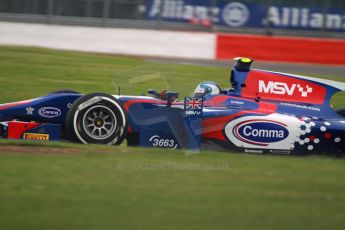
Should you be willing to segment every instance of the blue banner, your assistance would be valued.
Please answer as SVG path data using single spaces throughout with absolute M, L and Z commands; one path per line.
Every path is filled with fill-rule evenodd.
M 160 19 L 166 21 L 183 22 L 190 23 L 194 20 L 201 21 L 209 20 L 211 24 L 232 27 L 250 27 L 263 28 L 268 26 L 272 28 L 287 29 L 320 30 L 322 29 L 338 31 L 345 31 L 345 9 L 329 9 L 325 15 L 322 8 L 312 8 L 288 6 L 276 5 L 272 5 L 236 2 L 231 2 L 224 0 L 218 0 L 216 5 L 212 5 L 212 0 L 207 1 L 203 0 L 148 0 L 146 15 L 147 19 L 155 20 Z

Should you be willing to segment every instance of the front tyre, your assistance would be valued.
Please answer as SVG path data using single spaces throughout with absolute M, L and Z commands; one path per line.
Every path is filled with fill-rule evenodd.
M 71 141 L 87 144 L 120 144 L 124 139 L 126 135 L 128 121 L 126 112 L 119 101 L 115 98 L 109 95 L 101 93 L 93 93 L 81 97 L 73 103 L 66 117 L 66 128 L 68 136 Z

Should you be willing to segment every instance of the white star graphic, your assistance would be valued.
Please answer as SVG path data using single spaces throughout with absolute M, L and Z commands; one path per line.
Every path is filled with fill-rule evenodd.
M 28 115 L 33 115 L 33 113 L 35 109 L 30 106 L 31 107 L 26 108 L 27 114 Z

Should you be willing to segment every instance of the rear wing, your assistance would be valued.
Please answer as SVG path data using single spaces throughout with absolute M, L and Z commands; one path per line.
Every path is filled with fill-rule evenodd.
M 299 75 L 253 69 L 245 72 L 236 70 L 234 72 L 234 80 L 238 82 L 240 86 L 239 90 L 242 97 L 258 99 L 263 99 L 275 101 L 279 101 L 299 103 L 324 105 L 325 104 L 329 104 L 330 98 L 336 93 L 345 90 L 345 83 L 329 80 Z

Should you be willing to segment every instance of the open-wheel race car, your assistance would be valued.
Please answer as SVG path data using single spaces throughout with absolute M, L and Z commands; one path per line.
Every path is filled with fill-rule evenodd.
M 260 70 L 250 69 L 252 60 L 248 58 L 237 58 L 230 75 L 231 89 L 223 90 L 214 82 L 202 82 L 196 89 L 193 97 L 178 100 L 178 93 L 166 91 L 158 93 L 154 90 L 149 90 L 149 96 L 110 95 L 102 93 L 82 94 L 71 91 L 59 91 L 34 99 L 0 105 L 1 137 L 11 139 L 48 140 L 56 141 L 62 138 L 81 143 L 108 144 L 120 144 L 125 138 L 129 146 L 146 146 L 151 147 L 197 149 L 203 148 L 222 149 L 254 153 L 291 154 L 322 153 L 340 155 L 345 154 L 345 109 L 334 111 L 330 105 L 330 99 L 334 93 L 345 90 L 345 83 L 297 75 Z

